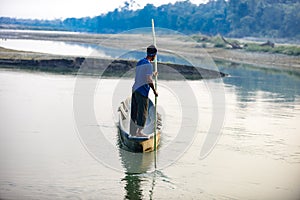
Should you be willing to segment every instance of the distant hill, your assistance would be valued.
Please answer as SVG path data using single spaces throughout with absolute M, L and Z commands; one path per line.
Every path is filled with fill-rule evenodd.
M 64 20 L 46 20 L 24 19 L 18 19 L 3 17 L 0 18 L 0 28 L 24 28 L 54 30 L 63 30 L 81 32 L 104 33 L 117 33 L 136 28 L 150 26 L 150 20 L 154 17 L 157 27 L 166 28 L 189 34 L 199 33 L 209 35 L 221 34 L 230 37 L 260 37 L 283 38 L 295 38 L 300 39 L 300 0 L 294 0 L 211 0 L 205 4 L 195 5 L 188 0 L 173 4 L 169 4 L 156 7 L 151 4 L 147 4 L 144 8 L 134 11 L 129 9 L 129 3 L 125 1 L 125 6 L 108 13 L 91 18 L 90 17 L 80 18 L 68 18 Z

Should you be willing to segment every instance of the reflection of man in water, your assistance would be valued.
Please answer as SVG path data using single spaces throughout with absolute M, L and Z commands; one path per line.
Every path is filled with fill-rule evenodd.
M 150 45 L 147 49 L 147 57 L 142 59 L 137 63 L 136 68 L 135 80 L 134 84 L 132 88 L 131 109 L 131 117 L 130 130 L 130 134 L 134 136 L 142 137 L 146 136 L 143 131 L 148 113 L 148 106 L 149 102 L 148 95 L 151 87 L 155 96 L 158 96 L 153 84 L 153 80 L 152 77 L 153 75 L 157 76 L 157 72 L 153 73 L 153 68 L 151 62 L 155 59 L 157 51 L 154 45 Z

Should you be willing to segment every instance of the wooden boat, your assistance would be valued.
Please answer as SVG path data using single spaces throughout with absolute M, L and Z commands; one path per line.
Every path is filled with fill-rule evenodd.
M 142 137 L 132 136 L 132 134 L 130 134 L 130 116 L 131 98 L 127 98 L 126 100 L 121 102 L 121 105 L 120 105 L 118 110 L 119 130 L 120 141 L 124 147 L 128 150 L 134 152 L 150 152 L 154 150 L 154 127 L 155 111 L 153 103 L 149 98 L 149 100 L 148 115 L 145 126 L 143 130 L 143 133 L 147 135 L 147 137 Z M 161 130 L 161 118 L 159 114 L 157 114 L 157 123 L 156 146 L 157 148 L 160 142 Z

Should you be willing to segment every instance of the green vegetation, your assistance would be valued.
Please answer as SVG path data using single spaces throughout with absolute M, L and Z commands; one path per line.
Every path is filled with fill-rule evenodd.
M 269 46 L 260 46 L 259 44 L 253 43 L 248 43 L 245 49 L 248 51 L 262 52 L 277 53 L 289 55 L 295 56 L 299 56 L 300 54 L 300 47 L 298 46 L 292 46 L 284 45 L 276 46 L 273 48 Z
M 243 43 L 237 40 L 227 39 L 228 42 L 237 44 L 247 51 L 256 52 L 261 52 L 276 53 L 294 56 L 300 56 L 300 46 L 289 45 L 285 45 L 281 44 L 281 45 L 274 44 L 275 46 L 273 47 L 269 46 L 265 46 L 261 44 L 257 43 L 245 42 Z M 205 48 L 209 47 L 224 48 L 231 48 L 229 45 L 224 42 L 220 35 L 210 37 L 202 35 L 193 35 L 192 38 L 197 42 L 201 44 L 200 47 Z
M 220 38 L 222 37 L 217 36 L 215 37 L 213 37 L 208 41 L 214 44 L 214 47 L 219 48 L 225 48 L 226 47 L 226 43 Z
M 219 35 L 211 37 L 206 36 L 202 35 L 194 35 L 192 36 L 193 40 L 194 40 L 199 43 L 202 43 L 201 47 L 205 48 L 208 47 L 225 48 L 226 48 L 226 44 Z
M 143 27 L 148 27 L 152 18 L 154 18 L 157 27 L 167 28 L 189 34 L 200 33 L 211 36 L 219 34 L 229 37 L 243 37 L 247 36 L 256 37 L 283 38 L 296 38 L 300 39 L 300 4 L 299 0 L 210 0 L 205 4 L 195 5 L 188 0 L 156 7 L 151 4 L 147 4 L 144 8 L 134 11 L 129 9 L 134 0 L 129 0 L 124 3 L 123 8 L 118 8 L 111 12 L 91 18 L 90 17 L 80 18 L 68 18 L 64 20 L 47 20 L 17 19 L 0 17 L 0 27 L 26 28 L 27 27 L 39 29 L 43 28 L 47 29 L 75 31 L 102 33 L 117 33 Z M 216 46 L 222 46 L 220 43 Z

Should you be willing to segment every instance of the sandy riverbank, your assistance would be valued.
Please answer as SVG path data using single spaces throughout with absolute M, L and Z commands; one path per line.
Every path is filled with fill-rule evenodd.
M 279 54 L 274 54 L 258 52 L 249 52 L 242 50 L 237 50 L 217 48 L 210 47 L 204 48 L 200 47 L 191 37 L 184 35 L 171 35 L 158 33 L 157 43 L 161 53 L 166 52 L 170 53 L 171 52 L 175 55 L 184 57 L 192 61 L 196 61 L 196 65 L 199 63 L 204 65 L 208 65 L 215 61 L 249 64 L 261 67 L 282 67 L 295 70 L 300 70 L 300 60 L 299 56 L 290 56 Z M 152 43 L 152 39 L 151 34 L 133 33 L 135 34 L 91 34 L 75 33 L 43 32 L 9 31 L 1 31 L 0 34 L 1 38 L 6 39 L 23 39 L 44 40 L 70 42 L 85 44 L 99 44 L 106 47 L 133 50 L 140 49 Z M 12 51 L 0 49 L 0 59 L 7 59 L 18 60 L 23 59 L 36 59 L 40 60 L 45 59 L 64 59 L 65 57 L 54 55 L 44 54 L 29 52 Z
M 5 68 L 22 69 L 33 70 L 71 74 L 93 75 L 100 76 L 98 75 L 109 77 L 133 77 L 134 73 L 134 68 L 136 65 L 136 60 L 113 59 L 90 57 L 83 57 L 61 56 L 23 51 L 19 51 L 2 48 L 0 46 L 0 67 Z M 214 78 L 224 77 L 227 74 L 214 70 L 206 69 L 199 67 L 195 67 L 187 65 L 183 65 L 168 63 L 158 63 L 160 79 L 171 80 L 180 80 L 185 79 L 194 80 Z

